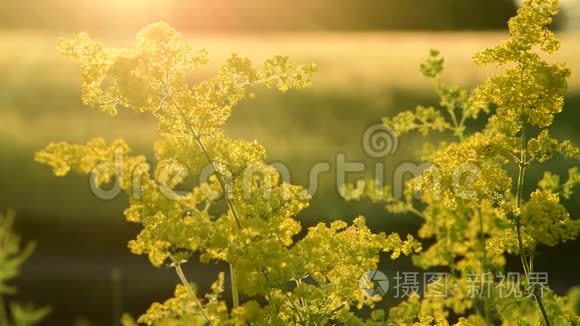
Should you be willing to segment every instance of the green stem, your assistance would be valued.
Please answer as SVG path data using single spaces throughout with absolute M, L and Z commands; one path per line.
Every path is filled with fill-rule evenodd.
M 211 165 L 215 173 L 219 183 L 224 193 L 224 198 L 227 205 L 232 215 L 238 230 L 241 230 L 242 228 L 240 217 L 235 206 L 231 200 L 228 191 L 229 188 L 218 167 L 216 162 L 212 158 L 209 153 L 204 143 L 201 138 L 201 129 L 198 133 L 192 125 L 190 128 L 191 133 L 194 138 L 195 142 L 200 149 L 203 153 L 206 159 Z M 235 308 L 239 307 L 239 295 L 236 280 L 234 274 L 234 270 L 233 265 L 229 264 L 231 273 L 232 299 Z M 189 121 L 183 112 L 179 111 L 181 113 L 184 120 Z M 177 103 L 174 100 L 174 102 L 177 107 Z
M 518 180 L 516 198 L 516 205 L 519 210 L 521 207 L 523 194 L 525 174 L 527 166 L 526 162 L 527 160 L 526 129 L 525 130 L 525 123 L 522 127 L 520 138 L 521 143 L 520 152 L 520 158 L 518 164 Z M 522 237 L 520 216 L 518 216 L 516 220 L 516 230 L 521 262 L 523 267 L 525 276 L 529 284 L 529 276 L 530 270 L 524 251 Z M 533 295 L 539 307 L 546 326 L 550 326 L 551 324 L 540 295 L 537 294 L 533 288 Z
M 206 313 L 201 303 L 197 297 L 195 293 L 191 287 L 186 277 L 183 272 L 180 264 L 176 264 L 175 269 L 182 283 L 185 287 L 197 306 L 201 314 L 207 322 L 211 325 L 212 323 L 209 317 Z
M 465 108 L 463 108 L 461 118 L 459 122 L 455 113 L 455 107 L 451 108 L 447 107 L 446 109 L 448 113 L 451 118 L 451 121 L 454 128 L 450 128 L 459 139 L 461 142 L 464 137 L 464 122 L 467 117 L 465 113 Z M 435 82 L 437 91 L 439 96 L 441 97 L 445 96 L 443 94 L 445 87 L 441 81 L 440 78 L 436 78 Z
M 524 184 L 526 168 L 527 168 L 525 164 L 526 158 L 526 141 L 525 124 L 521 131 L 520 157 L 518 165 L 518 179 L 517 184 L 516 203 L 516 207 L 521 209 L 522 201 Z M 523 267 L 526 279 L 528 279 L 529 275 L 529 270 L 524 251 L 523 244 L 521 229 L 521 220 L 519 215 L 516 220 L 516 230 L 521 262 Z
M 232 286 L 232 296 L 234 310 L 235 309 L 239 307 L 239 294 L 238 292 L 236 279 L 235 272 L 233 265 L 229 264 L 230 270 L 230 278 Z
M 485 238 L 483 220 L 481 209 L 480 208 L 478 213 L 479 217 L 480 237 L 480 242 L 482 253 L 482 267 L 484 272 L 487 272 L 489 269 L 489 263 L 487 255 Z
M 484 229 L 483 218 L 481 208 L 479 208 L 477 212 L 478 212 L 479 224 L 480 231 L 479 232 L 479 237 L 482 253 L 482 271 L 485 276 L 488 271 L 488 267 L 489 267 L 486 248 Z M 484 310 L 484 316 L 486 324 L 490 324 L 488 301 L 489 298 L 487 296 L 483 298 Z
M 197 132 L 196 134 L 192 127 L 192 132 L 196 142 L 206 158 L 206 159 L 211 165 L 216 174 L 218 181 L 224 192 L 224 198 L 228 207 L 231 211 L 238 229 L 241 229 L 242 227 L 239 215 L 235 206 L 231 200 L 230 196 L 228 192 L 229 187 L 222 175 L 217 164 L 211 157 L 205 145 L 201 139 L 201 137 Z
M 201 138 L 201 126 L 197 133 L 193 125 L 191 125 L 190 128 L 191 133 L 194 138 L 196 143 L 203 153 L 207 160 L 211 164 L 219 183 L 224 192 L 225 201 L 232 215 L 238 230 L 242 229 L 241 220 L 236 208 L 231 199 L 228 192 L 229 188 L 215 161 L 211 157 L 204 143 Z M 232 296 L 234 307 L 236 309 L 239 305 L 239 295 L 234 271 L 234 267 L 230 264 L 232 291 Z M 268 81 L 280 77 L 273 76 L 271 77 L 265 78 L 254 81 L 250 81 L 239 84 L 234 88 L 239 88 Z M 165 92 L 165 94 L 159 106 L 161 109 L 163 106 L 170 97 L 171 92 Z M 186 115 L 180 110 L 178 110 L 181 114 L 185 121 L 189 121 Z M 174 104 L 179 107 L 178 103 L 173 99 Z
M 229 188 L 225 180 L 220 172 L 219 168 L 216 163 L 209 154 L 209 152 L 206 147 L 201 138 L 201 130 L 196 131 L 192 123 L 190 129 L 191 134 L 193 137 L 195 142 L 200 149 L 203 153 L 206 159 L 211 165 L 215 173 L 219 183 L 224 192 L 224 196 L 226 203 L 232 214 L 238 229 L 241 229 L 242 227 L 239 216 L 235 207 L 229 196 L 228 191 Z M 191 123 L 185 114 L 185 113 L 180 110 L 178 110 L 182 117 L 185 122 Z M 160 109 L 165 102 L 167 97 L 165 97 L 160 104 Z M 179 107 L 178 103 L 173 99 L 175 106 Z
M 289 301 L 291 305 L 293 310 L 295 310 L 299 320 L 302 324 L 304 324 L 304 320 L 303 318 L 300 310 L 296 305 L 290 295 L 286 292 L 284 292 L 285 295 Z
M 534 297 L 536 300 L 538 304 L 542 314 L 543 318 L 545 322 L 546 326 L 550 326 L 549 316 L 548 315 L 540 295 L 534 292 Z
M 228 193 L 228 187 L 215 162 L 211 157 L 205 145 L 202 140 L 200 135 L 192 128 L 192 132 L 197 144 L 204 154 L 207 160 L 212 166 L 216 174 L 218 181 L 224 192 L 224 197 L 227 205 L 231 212 L 235 222 L 238 230 L 241 230 L 242 228 L 239 215 L 235 206 L 231 200 Z M 237 284 L 234 271 L 234 268 L 232 264 L 229 264 L 230 268 L 230 276 L 232 291 L 232 298 L 234 309 L 239 307 L 239 293 L 237 288 Z

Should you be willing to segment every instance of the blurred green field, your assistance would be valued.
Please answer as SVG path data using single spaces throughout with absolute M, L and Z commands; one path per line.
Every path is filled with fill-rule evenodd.
M 199 79 L 211 75 L 230 52 L 235 51 L 259 62 L 274 54 L 288 55 L 297 63 L 316 63 L 319 67 L 312 89 L 284 94 L 261 90 L 255 99 L 246 101 L 235 111 L 227 129 L 232 136 L 257 140 L 267 148 L 271 160 L 282 161 L 290 167 L 296 183 L 305 181 L 308 167 L 321 160 L 332 160 L 336 153 L 345 152 L 354 159 L 366 159 L 359 142 L 364 128 L 379 121 L 381 117 L 420 103 L 433 102 L 430 82 L 421 77 L 417 68 L 430 48 L 439 48 L 448 59 L 446 79 L 453 83 L 470 86 L 493 71 L 472 65 L 471 57 L 475 51 L 500 41 L 504 35 L 487 33 L 425 34 L 397 33 L 345 33 L 341 34 L 285 34 L 237 36 L 214 35 L 188 36 L 192 44 L 209 49 L 211 63 L 198 71 Z M 103 136 L 108 139 L 124 137 L 139 151 L 150 153 L 150 143 L 156 136 L 155 125 L 148 116 L 124 112 L 115 120 L 102 113 L 85 109 L 80 102 L 78 66 L 59 55 L 56 45 L 57 35 L 20 32 L 0 33 L 0 148 L 4 158 L 0 164 L 0 207 L 11 207 L 28 215 L 72 217 L 86 214 L 90 207 L 91 217 L 108 216 L 119 212 L 118 207 L 91 200 L 87 181 L 78 178 L 56 179 L 50 176 L 47 168 L 35 165 L 32 161 L 33 152 L 51 141 L 83 142 L 92 137 Z M 553 60 L 567 62 L 574 71 L 580 71 L 580 60 L 576 60 L 576 54 L 580 49 L 580 38 L 564 35 L 561 53 Z M 557 132 L 576 137 L 575 127 L 566 120 Z M 570 82 L 570 96 L 580 91 L 580 75 L 574 74 Z M 105 44 L 117 46 L 129 46 L 132 41 L 101 37 Z M 402 153 L 390 159 L 394 161 L 413 158 Z M 319 213 L 341 213 L 323 210 Z
M 56 47 L 57 35 L 23 32 L 0 33 L 0 209 L 12 208 L 16 211 L 23 238 L 39 240 L 39 250 L 28 265 L 21 283 L 22 293 L 32 293 L 36 302 L 52 304 L 56 311 L 51 321 L 69 325 L 76 315 L 104 325 L 109 321 L 108 273 L 114 265 L 131 277 L 125 286 L 126 310 L 137 313 L 149 302 L 161 299 L 171 292 L 173 278 L 149 266 L 144 257 L 130 257 L 125 245 L 137 230 L 122 220 L 124 197 L 105 202 L 91 195 L 87 176 L 54 177 L 46 166 L 33 163 L 34 152 L 52 141 L 84 142 L 92 137 L 125 138 L 136 151 L 151 155 L 151 143 L 157 135 L 156 125 L 148 115 L 122 111 L 115 120 L 103 113 L 86 109 L 80 102 L 78 66 L 60 56 Z M 290 168 L 293 183 L 306 185 L 309 168 L 319 161 L 333 163 L 338 153 L 346 153 L 348 160 L 374 161 L 364 153 L 360 140 L 366 127 L 380 122 L 380 118 L 420 104 L 437 104 L 430 83 L 421 77 L 418 68 L 430 48 L 440 49 L 447 59 L 446 80 L 470 87 L 493 72 L 493 68 L 484 69 L 471 63 L 473 53 L 501 40 L 506 35 L 490 33 L 416 34 L 408 33 L 361 33 L 311 34 L 223 35 L 188 36 L 192 44 L 209 50 L 211 63 L 198 71 L 197 79 L 210 76 L 231 51 L 235 51 L 259 62 L 274 54 L 288 55 L 296 63 L 316 63 L 319 67 L 312 88 L 283 94 L 258 88 L 255 99 L 246 99 L 235 111 L 226 129 L 229 135 L 257 141 L 265 146 L 270 160 L 282 162 Z M 345 203 L 338 194 L 332 172 L 321 176 L 321 186 L 311 205 L 301 216 L 307 226 L 319 220 L 350 219 L 359 214 L 366 215 L 371 226 L 378 231 L 414 232 L 417 221 L 411 218 L 390 216 L 379 207 L 364 203 Z M 580 103 L 580 36 L 562 35 L 562 50 L 553 60 L 568 63 L 573 70 L 565 112 L 558 117 L 554 134 L 580 142 L 578 107 Z M 398 152 L 384 161 L 390 172 L 398 163 L 411 161 L 421 138 L 401 138 Z M 564 290 L 580 268 L 577 261 L 562 268 L 552 265 L 554 278 L 564 280 L 554 288 Z M 554 261 L 570 262 L 556 255 L 575 253 L 578 246 L 572 243 L 552 255 Z M 117 46 L 127 46 L 133 41 L 102 37 L 105 44 Z M 558 172 L 565 171 L 569 162 L 548 163 L 545 168 Z M 79 290 L 88 295 L 82 303 L 71 300 Z M 580 205 L 571 200 L 571 212 L 580 213 Z M 218 267 L 201 270 L 201 280 Z M 531 171 L 530 180 L 540 175 Z M 409 268 L 409 261 L 400 263 Z

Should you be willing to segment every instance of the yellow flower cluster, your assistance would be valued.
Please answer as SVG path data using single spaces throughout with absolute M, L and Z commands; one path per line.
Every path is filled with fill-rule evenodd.
M 413 296 L 390 311 L 386 325 L 450 325 L 452 317 L 457 317 L 456 325 L 577 325 L 580 320 L 564 297 L 559 297 L 545 287 L 543 298 L 536 287 L 528 291 L 526 296 L 501 296 L 498 290 L 489 290 L 481 297 L 468 297 L 468 275 L 472 273 L 495 275 L 505 272 L 507 254 L 517 254 L 522 262 L 521 280 L 505 284 L 491 278 L 490 288 L 526 288 L 537 263 L 533 264 L 536 247 L 553 246 L 576 238 L 580 230 L 580 221 L 571 217 L 561 200 L 570 198 L 580 179 L 576 166 L 570 169 L 568 179 L 562 183 L 558 175 L 546 172 L 537 189 L 528 196 L 525 190 L 526 172 L 541 163 L 560 155 L 565 158 L 578 159 L 580 151 L 571 141 L 552 138 L 548 133 L 556 114 L 562 111 L 570 71 L 563 65 L 545 62 L 546 55 L 558 51 L 559 43 L 547 28 L 558 9 L 558 0 L 524 0 L 517 16 L 508 21 L 511 39 L 475 55 L 475 62 L 482 65 L 497 64 L 503 71 L 469 92 L 441 83 L 444 62 L 438 51 L 431 51 L 429 58 L 421 67 L 422 74 L 434 80 L 440 100 L 440 108 L 419 106 L 415 111 L 405 111 L 392 118 L 386 118 L 382 121 L 398 135 L 413 131 L 426 135 L 431 131 L 450 132 L 452 137 L 437 144 L 428 144 L 421 158 L 432 164 L 420 176 L 406 183 L 405 198 L 394 198 L 389 186 L 377 193 L 373 183 L 346 186 L 343 193 L 348 200 L 368 198 L 384 205 L 390 212 L 409 213 L 419 216 L 423 221 L 418 236 L 433 241 L 423 252 L 413 257 L 414 264 L 422 268 L 446 268 L 449 272 L 448 284 L 449 296 L 439 299 Z M 483 113 L 490 114 L 482 130 L 470 131 L 464 122 L 478 117 Z M 420 201 L 412 199 L 415 191 L 421 194 Z
M 82 99 L 85 104 L 114 115 L 120 107 L 150 113 L 158 120 L 161 137 L 154 146 L 157 163 L 152 170 L 143 155 L 134 156 L 125 142 L 117 140 L 109 144 L 102 139 L 94 139 L 83 145 L 54 142 L 36 154 L 36 161 L 51 166 L 57 176 L 73 171 L 93 176 L 98 186 L 118 182 L 129 198 L 129 206 L 124 213 L 127 220 L 141 225 L 142 229 L 135 239 L 129 242 L 129 248 L 134 254 L 147 255 L 154 266 L 168 264 L 175 269 L 182 282 L 176 289 L 174 298 L 155 304 L 137 321 L 126 315 L 124 324 L 172 325 L 199 324 L 240 325 L 244 324 L 271 325 L 302 324 L 316 325 L 353 319 L 352 306 L 372 305 L 377 299 L 365 296 L 359 288 L 358 281 L 368 270 L 376 269 L 381 252 L 390 252 L 393 259 L 421 251 L 421 245 L 410 235 L 404 240 L 397 235 L 373 234 L 361 217 L 350 226 L 343 222 L 316 225 L 299 238 L 302 227 L 294 217 L 308 205 L 310 198 L 304 188 L 282 182 L 278 171 L 264 162 L 265 150 L 257 143 L 227 138 L 222 129 L 235 105 L 247 95 L 249 87 L 261 85 L 282 91 L 309 86 L 315 65 L 292 65 L 286 56 L 273 56 L 259 68 L 248 59 L 234 53 L 212 78 L 192 85 L 188 76 L 196 67 L 207 62 L 207 52 L 193 50 L 178 33 L 162 22 L 144 28 L 138 35 L 136 47 L 129 49 L 107 49 L 83 33 L 72 40 L 60 40 L 62 53 L 80 63 Z M 181 269 L 181 265 L 196 256 L 203 262 L 227 262 L 230 266 L 233 308 L 228 309 L 222 296 L 223 274 L 214 286 L 214 292 L 202 298 L 196 292 Z M 201 176 L 207 167 L 211 169 L 210 177 L 188 191 L 181 191 L 190 175 Z M 240 304 L 240 293 L 249 300 Z

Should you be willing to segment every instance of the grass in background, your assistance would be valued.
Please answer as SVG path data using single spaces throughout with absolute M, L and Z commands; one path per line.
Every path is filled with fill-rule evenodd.
M 125 246 L 136 230 L 123 221 L 124 196 L 108 202 L 91 195 L 88 178 L 75 175 L 55 179 L 47 167 L 33 163 L 33 153 L 50 141 L 84 142 L 93 136 L 124 137 L 136 151 L 151 155 L 150 143 L 157 136 L 157 126 L 147 115 L 121 110 L 119 119 L 111 119 L 103 113 L 86 109 L 81 105 L 78 72 L 75 64 L 61 57 L 56 48 L 56 36 L 30 33 L 0 33 L 0 204 L 0 208 L 13 208 L 17 213 L 24 238 L 39 240 L 39 247 L 23 276 L 21 290 L 56 308 L 50 322 L 69 325 L 76 314 L 109 323 L 109 272 L 115 265 L 132 276 L 131 283 L 124 285 L 125 300 L 132 303 L 124 309 L 141 312 L 147 303 L 165 297 L 173 279 L 161 270 L 150 268 L 143 257 L 130 256 Z M 440 49 L 451 64 L 446 71 L 446 80 L 463 85 L 471 85 L 491 73 L 471 64 L 471 54 L 500 40 L 503 34 L 417 34 L 347 33 L 343 34 L 286 34 L 262 36 L 191 36 L 191 43 L 209 49 L 211 63 L 192 78 L 201 78 L 213 73 L 232 50 L 260 61 L 273 54 L 282 53 L 289 55 L 294 63 L 318 63 L 319 69 L 311 89 L 280 94 L 261 89 L 256 99 L 247 100 L 235 109 L 226 129 L 231 136 L 251 140 L 256 139 L 266 147 L 270 160 L 283 162 L 290 168 L 292 183 L 306 185 L 309 168 L 318 162 L 329 162 L 333 167 L 337 153 L 346 153 L 348 160 L 364 160 L 369 164 L 373 162 L 363 151 L 361 140 L 365 128 L 379 122 L 382 117 L 421 103 L 436 104 L 430 82 L 421 77 L 418 67 L 431 47 Z M 374 230 L 410 232 L 417 222 L 410 218 L 388 216 L 381 208 L 366 204 L 345 203 L 337 193 L 333 172 L 322 175 L 320 190 L 302 216 L 307 225 L 313 220 L 332 220 L 339 217 L 348 219 L 359 214 L 366 215 Z M 569 62 L 573 70 L 569 99 L 555 134 L 579 142 L 580 136 L 577 126 L 579 115 L 575 109 L 580 103 L 580 60 L 575 59 L 580 49 L 580 38 L 564 37 L 562 50 L 557 60 Z M 390 171 L 400 162 L 411 159 L 410 150 L 417 147 L 412 139 L 405 138 L 400 140 L 398 152 L 384 161 Z M 218 268 L 203 266 L 201 278 Z M 554 164 L 548 168 L 557 172 L 564 170 L 563 165 Z M 74 300 L 79 292 L 88 293 L 86 300 Z M 128 40 L 108 40 L 113 44 L 129 44 Z M 563 251 L 576 250 L 578 245 L 573 244 Z M 580 205 L 570 211 L 579 214 Z
M 293 34 L 233 36 L 191 36 L 191 44 L 207 48 L 210 54 L 210 64 L 196 72 L 193 78 L 202 78 L 213 73 L 231 51 L 236 51 L 260 62 L 275 53 L 287 53 L 293 61 L 301 63 L 316 62 L 319 66 L 312 89 L 285 94 L 267 93 L 263 90 L 256 100 L 248 100 L 235 110 L 227 127 L 232 136 L 259 140 L 267 149 L 271 160 L 281 161 L 290 167 L 295 182 L 304 184 L 310 166 L 317 162 L 333 160 L 337 152 L 346 152 L 351 159 L 368 159 L 362 151 L 360 140 L 366 126 L 379 122 L 381 117 L 423 101 L 433 101 L 431 84 L 420 75 L 417 68 L 431 46 L 439 48 L 451 64 L 446 71 L 446 80 L 464 85 L 471 85 L 489 73 L 471 63 L 470 54 L 503 38 L 501 34 L 472 33 L 439 34 L 379 33 L 347 33 L 343 34 Z M 0 162 L 0 207 L 12 207 L 29 215 L 74 217 L 82 214 L 92 218 L 119 213 L 119 205 L 104 205 L 90 195 L 87 178 L 48 179 L 48 170 L 31 162 L 33 152 L 48 142 L 59 140 L 81 143 L 98 134 L 110 139 L 123 136 L 137 151 L 151 154 L 148 144 L 157 136 L 156 124 L 146 115 L 122 111 L 120 119 L 111 119 L 103 113 L 84 109 L 80 101 L 78 67 L 61 57 L 56 48 L 56 35 L 22 33 L 0 33 L 0 151 L 5 159 Z M 573 58 L 580 49 L 580 38 L 564 37 L 561 54 L 555 59 L 570 62 L 573 71 L 580 71 L 580 61 Z M 561 131 L 570 139 L 578 139 L 572 119 Z M 572 94 L 580 91 L 580 75 L 574 74 L 570 82 Z M 406 158 L 402 150 L 391 159 L 390 165 Z M 316 213 L 336 216 L 341 212 L 321 209 Z M 118 44 L 129 44 L 129 40 L 112 40 Z M 73 192 L 69 189 L 87 189 Z M 400 148 L 410 148 L 407 143 Z

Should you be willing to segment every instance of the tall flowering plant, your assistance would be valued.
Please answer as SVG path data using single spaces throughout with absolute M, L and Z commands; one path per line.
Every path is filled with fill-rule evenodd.
M 154 145 L 156 163 L 153 169 L 144 156 L 132 154 L 128 144 L 122 140 L 93 139 L 84 144 L 52 143 L 36 154 L 36 161 L 49 165 L 59 177 L 71 171 L 92 175 L 97 187 L 116 181 L 128 195 L 129 205 L 124 214 L 127 221 L 141 225 L 141 232 L 128 245 L 133 254 L 147 255 L 153 266 L 170 265 L 181 280 L 175 290 L 175 296 L 162 303 L 155 303 L 136 321 L 126 316 L 124 324 L 171 325 L 245 325 L 317 325 L 356 322 L 352 308 L 374 305 L 377 298 L 367 296 L 359 287 L 359 279 L 366 271 L 376 269 L 380 252 L 391 252 L 392 259 L 420 251 L 420 245 L 412 236 L 402 239 L 396 234 L 372 233 L 361 216 L 350 225 L 340 221 L 309 228 L 304 236 L 298 237 L 302 227 L 295 217 L 311 200 L 304 188 L 282 182 L 278 171 L 264 162 L 266 155 L 264 148 L 254 142 L 228 138 L 222 129 L 232 110 L 248 93 L 248 89 L 260 85 L 284 91 L 309 86 L 315 65 L 292 65 L 285 56 L 273 56 L 258 68 L 249 59 L 233 54 L 213 78 L 193 84 L 188 77 L 195 68 L 207 62 L 207 52 L 195 50 L 183 41 L 179 33 L 163 23 L 156 23 L 145 28 L 138 34 L 136 47 L 126 50 L 106 48 L 83 33 L 72 40 L 61 40 L 60 47 L 64 55 L 79 63 L 81 71 L 82 100 L 88 106 L 115 115 L 120 107 L 152 114 L 158 121 L 160 138 Z M 223 299 L 224 274 L 218 275 L 210 293 L 202 294 L 189 281 L 181 266 L 192 260 L 229 263 L 231 301 Z M 184 191 L 176 191 L 188 186 L 188 176 L 202 176 L 208 167 L 211 174 L 203 182 Z
M 558 10 L 558 0 L 525 0 L 515 16 L 509 22 L 510 38 L 501 44 L 477 53 L 474 58 L 477 64 L 485 66 L 495 64 L 502 71 L 469 92 L 459 87 L 446 85 L 441 78 L 445 60 L 433 49 L 427 62 L 421 66 L 421 73 L 434 81 L 440 100 L 440 108 L 419 106 L 415 111 L 405 111 L 382 121 L 398 136 L 417 130 L 425 136 L 436 131 L 450 135 L 439 143 L 426 145 L 419 158 L 432 165 L 406 184 L 405 198 L 396 198 L 389 186 L 377 193 L 373 183 L 366 183 L 363 192 L 351 185 L 344 190 L 349 199 L 369 198 L 384 205 L 389 212 L 414 214 L 423 221 L 417 236 L 433 241 L 422 253 L 413 257 L 415 265 L 423 269 L 444 268 L 450 273 L 447 282 L 448 295 L 443 297 L 428 296 L 430 288 L 422 298 L 415 294 L 389 312 L 389 323 L 393 325 L 448 325 L 455 322 L 459 325 L 577 325 L 580 321 L 575 303 L 558 296 L 537 279 L 539 266 L 534 261 L 537 247 L 554 246 L 576 238 L 580 229 L 580 221 L 571 217 L 562 201 L 569 199 L 580 179 L 577 167 L 571 167 L 564 178 L 547 171 L 532 192 L 528 193 L 525 184 L 530 182 L 527 172 L 533 169 L 542 169 L 540 164 L 556 157 L 575 159 L 580 158 L 580 150 L 569 141 L 552 138 L 550 131 L 556 114 L 562 111 L 570 71 L 564 64 L 550 64 L 545 58 L 559 49 L 559 43 L 548 27 Z M 513 278 L 505 267 L 508 255 L 516 255 L 521 262 L 521 277 Z M 469 121 L 485 116 L 486 123 L 479 131 L 469 127 Z M 419 201 L 414 194 L 418 192 L 421 196 Z

